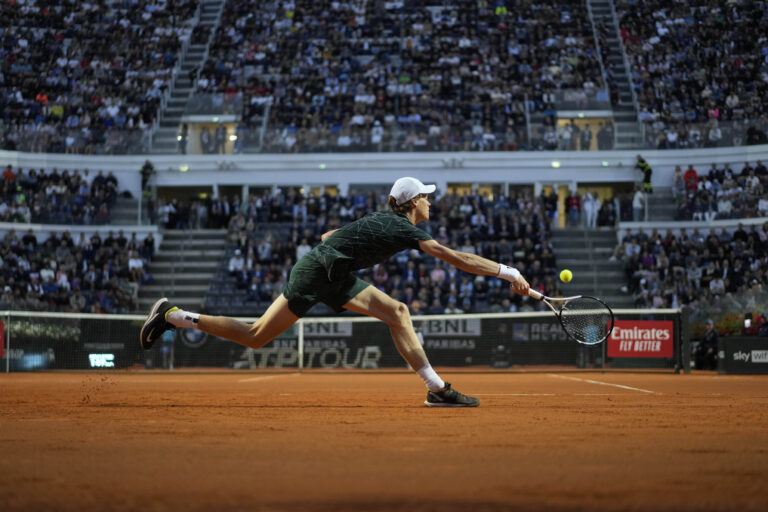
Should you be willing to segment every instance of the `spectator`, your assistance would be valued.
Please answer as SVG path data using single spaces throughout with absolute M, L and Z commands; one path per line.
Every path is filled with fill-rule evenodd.
M 443 307 L 439 298 L 434 298 L 431 305 L 426 312 L 431 315 L 437 315 L 445 313 L 445 308 Z
M 585 194 L 582 208 L 585 216 L 585 227 L 592 229 L 597 228 L 597 223 L 598 213 L 601 207 L 599 198 L 588 190 Z
M 220 122 L 219 123 L 215 130 L 214 137 L 214 143 L 215 147 L 213 152 L 217 154 L 223 154 L 225 153 L 227 138 L 227 130 L 225 126 Z
M 235 249 L 233 256 L 229 259 L 228 270 L 231 275 L 235 275 L 243 270 L 245 265 L 245 261 L 243 257 L 240 249 Z
M 690 164 L 683 175 L 683 178 L 685 185 L 686 190 L 691 191 L 695 191 L 698 186 L 699 179 L 697 171 L 692 166 Z
M 203 154 L 210 154 L 215 152 L 215 144 L 208 127 L 203 127 L 200 134 L 200 144 L 201 150 Z
M 580 150 L 584 151 L 591 149 L 592 137 L 592 132 L 588 123 L 581 132 L 580 137 Z
M 131 277 L 131 281 L 141 283 L 143 282 L 145 273 L 144 268 L 144 261 L 139 255 L 137 251 L 131 250 L 129 254 L 128 267 Z
M 582 201 L 579 192 L 572 192 L 566 199 L 566 208 L 568 213 L 569 225 L 574 227 L 579 225 L 581 220 Z

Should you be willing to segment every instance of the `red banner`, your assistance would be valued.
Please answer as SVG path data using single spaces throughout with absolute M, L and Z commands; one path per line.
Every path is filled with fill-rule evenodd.
M 674 354 L 674 325 L 672 321 L 622 320 L 617 320 L 610 336 L 607 341 L 607 356 L 613 358 L 672 358 Z

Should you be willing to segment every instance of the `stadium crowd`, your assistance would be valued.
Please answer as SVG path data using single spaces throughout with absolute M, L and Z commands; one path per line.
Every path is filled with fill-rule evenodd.
M 103 240 L 97 231 L 88 238 L 84 232 L 75 240 L 68 230 L 60 234 L 52 233 L 42 241 L 31 229 L 21 235 L 12 229 L 5 234 L 0 247 L 0 303 L 6 308 L 19 310 L 106 313 L 126 313 L 138 310 L 138 286 L 152 279 L 145 271 L 145 266 L 153 256 L 155 240 L 151 233 L 140 241 L 134 232 L 128 239 L 121 229 L 116 234 L 111 230 Z
M 101 169 L 92 175 L 88 169 L 70 171 L 65 169 L 60 172 L 56 167 L 49 172 L 44 169 L 36 170 L 31 168 L 26 172 L 21 168 L 14 169 L 9 163 L 4 170 L 0 182 L 0 222 L 6 222 L 89 225 L 94 224 L 107 224 L 111 221 L 110 209 L 117 199 L 118 181 L 111 170 L 105 175 Z
M 199 0 L 121 0 L 113 2 L 56 2 L 45 0 L 1 2 L 0 8 L 0 145 L 3 149 L 36 152 L 125 154 L 148 151 L 151 143 L 152 125 L 163 95 L 170 85 L 180 48 L 192 31 L 190 22 L 198 8 Z
M 632 80 L 641 109 L 639 119 L 646 124 L 647 146 L 657 148 L 672 148 L 734 146 L 765 143 L 768 126 L 768 116 L 765 100 L 768 88 L 763 77 L 767 71 L 765 57 L 768 50 L 764 38 L 754 36 L 768 30 L 768 21 L 760 4 L 747 0 L 735 0 L 716 4 L 703 0 L 673 3 L 656 0 L 639 2 L 632 0 L 617 0 L 616 5 L 622 37 L 633 73 Z
M 356 219 L 368 212 L 385 208 L 386 194 L 353 190 L 347 197 L 325 195 L 305 202 L 300 195 L 252 196 L 246 205 L 231 217 L 229 224 L 231 255 L 227 269 L 230 279 L 241 292 L 229 295 L 229 299 L 260 303 L 259 307 L 264 308 L 280 293 L 294 263 L 319 242 L 322 234 Z M 478 194 L 464 195 L 447 194 L 434 201 L 432 219 L 426 228 L 438 242 L 461 251 L 479 254 L 495 261 L 512 262 L 526 275 L 533 288 L 550 293 L 557 293 L 557 284 L 553 278 L 556 264 L 549 239 L 551 218 L 543 199 L 531 197 L 529 191 L 490 198 Z M 429 313 L 533 310 L 539 304 L 510 293 L 504 282 L 497 278 L 466 274 L 417 251 L 403 251 L 386 263 L 360 272 L 359 276 L 408 305 L 413 314 Z
M 207 60 L 188 73 L 198 88 L 191 101 L 243 112 L 236 148 L 257 144 L 266 152 L 486 150 L 589 148 L 570 135 L 571 127 L 555 127 L 556 98 L 564 91 L 617 105 L 620 101 L 604 18 L 593 26 L 585 6 L 576 0 L 452 1 L 415 5 L 398 0 L 379 2 L 338 2 L 227 0 L 215 34 L 197 23 L 199 0 L 126 0 L 92 3 L 36 1 L 0 3 L 0 146 L 10 150 L 112 154 L 148 152 L 159 106 L 172 81 L 183 42 L 210 43 Z M 767 45 L 750 35 L 764 31 L 768 22 L 754 2 L 735 0 L 713 8 L 704 0 L 669 6 L 660 0 L 646 2 L 616 1 L 621 36 L 629 57 L 648 148 L 678 148 L 768 143 L 768 114 L 764 106 Z M 594 127 L 601 150 L 613 145 L 612 126 Z M 268 112 L 267 128 L 262 138 L 260 116 Z M 525 113 L 532 116 L 529 136 Z
M 570 0 L 499 2 L 470 2 L 454 1 L 420 5 L 399 1 L 320 4 L 306 0 L 285 3 L 231 0 L 226 3 L 218 31 L 214 34 L 208 58 L 200 73 L 198 92 L 233 96 L 243 91 L 247 118 L 268 102 L 271 106 L 263 150 L 273 152 L 388 150 L 510 150 L 528 147 L 524 112 L 553 110 L 554 92 L 562 88 L 582 89 L 591 95 L 604 88 L 588 14 L 583 4 Z
M 613 257 L 621 260 L 624 264 L 627 283 L 621 290 L 633 294 L 636 308 L 677 308 L 687 304 L 695 310 L 711 311 L 713 304 L 721 303 L 724 307 L 742 304 L 741 311 L 752 311 L 756 306 L 761 311 L 768 311 L 768 304 L 754 304 L 758 297 L 764 297 L 768 278 L 768 223 L 761 226 L 752 225 L 747 228 L 739 222 L 737 229 L 731 232 L 717 228 L 709 228 L 707 232 L 694 228 L 675 235 L 670 229 L 663 234 L 654 229 L 649 235 L 640 227 L 635 231 L 628 229 L 622 240 L 617 246 Z
M 673 180 L 673 192 L 677 205 L 677 220 L 695 220 L 708 221 L 718 219 L 735 219 L 768 216 L 768 201 L 764 192 L 768 189 L 768 168 L 759 160 L 753 165 L 746 161 L 740 171 L 733 170 L 728 163 L 721 165 L 713 163 L 707 171 L 695 169 L 693 165 L 689 165 L 684 171 L 680 166 L 676 167 Z

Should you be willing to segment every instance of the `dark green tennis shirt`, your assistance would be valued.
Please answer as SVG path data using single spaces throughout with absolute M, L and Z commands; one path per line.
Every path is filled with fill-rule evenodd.
M 395 254 L 406 249 L 419 249 L 419 241 L 432 239 L 431 235 L 412 224 L 405 215 L 387 210 L 371 213 L 339 229 L 312 250 L 314 255 L 327 271 L 329 279 L 333 281 L 350 272 L 369 267 L 385 261 Z

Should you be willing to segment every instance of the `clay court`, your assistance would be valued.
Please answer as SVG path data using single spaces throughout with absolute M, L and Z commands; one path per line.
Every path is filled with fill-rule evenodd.
M 442 511 L 489 510 L 768 510 L 768 377 L 709 374 L 553 373 L 442 373 L 461 390 L 482 398 L 480 409 L 432 409 L 422 406 L 425 394 L 417 377 L 403 373 L 210 373 L 154 372 L 13 374 L 0 376 L 0 473 L 0 502 L 3 510 L 262 510 L 266 511 L 395 510 Z

